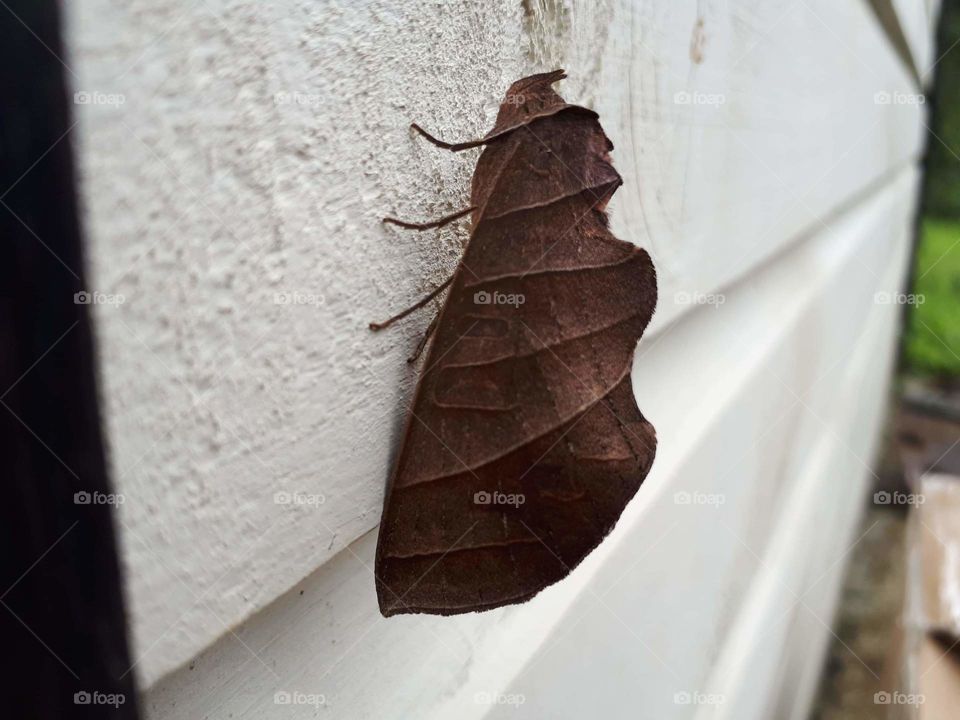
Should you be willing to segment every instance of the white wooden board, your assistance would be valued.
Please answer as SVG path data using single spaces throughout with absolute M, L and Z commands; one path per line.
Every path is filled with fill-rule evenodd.
M 530 70 L 566 66 L 565 96 L 599 110 L 626 183 L 611 205 L 616 232 L 650 249 L 661 277 L 661 306 L 643 347 L 674 349 L 651 364 L 640 406 L 647 412 L 669 402 L 694 402 L 684 388 L 722 322 L 747 328 L 747 317 L 690 303 L 736 286 L 738 293 L 793 246 L 830 231 L 835 221 L 894 183 L 918 157 L 923 107 L 908 101 L 912 84 L 864 3 L 827 0 L 618 0 L 614 1 L 433 3 L 374 0 L 347 3 L 145 0 L 68 2 L 67 59 L 78 91 L 122 98 L 124 102 L 79 104 L 76 130 L 95 291 L 125 295 L 123 305 L 95 307 L 114 480 L 125 499 L 119 515 L 138 676 L 147 688 L 216 640 L 255 615 L 307 576 L 340 577 L 345 585 L 335 591 L 326 586 L 311 618 L 344 643 L 343 624 L 364 623 L 374 595 L 369 578 L 354 575 L 350 552 L 366 553 L 379 516 L 382 492 L 415 377 L 403 361 L 429 319 L 429 313 L 391 333 L 371 337 L 365 324 L 409 303 L 446 276 L 458 258 L 464 232 L 453 228 L 420 236 L 382 228 L 379 219 L 386 211 L 420 219 L 463 206 L 473 156 L 446 154 L 413 138 L 406 128 L 413 118 L 447 138 L 472 137 L 486 131 L 506 84 Z M 645 496 L 674 492 L 663 478 L 678 477 L 679 448 L 723 415 L 737 420 L 739 436 L 758 435 L 786 400 L 774 384 L 757 396 L 718 384 L 678 428 L 661 428 L 662 450 Z M 494 647 L 484 619 L 442 629 L 448 645 L 416 657 L 449 685 Z M 558 595 L 537 599 L 537 631 L 524 619 L 525 637 L 553 637 L 553 620 L 568 608 Z M 788 446 L 784 438 L 746 458 L 749 473 L 773 473 Z M 749 561 L 728 541 L 706 573 L 718 580 Z M 840 307 L 807 337 L 827 351 L 838 346 L 825 336 L 853 315 Z M 358 694 L 371 708 L 400 690 L 401 679 L 379 677 L 383 692 Z M 678 551 L 699 546 L 693 534 L 675 547 L 678 572 L 701 567 Z M 658 646 L 666 632 L 662 617 L 650 613 L 647 642 Z M 762 337 L 780 332 L 781 308 L 770 307 Z M 418 620 L 396 620 L 385 632 L 399 641 Z M 202 678 L 207 690 L 228 677 L 229 664 Z M 739 357 L 731 369 L 743 384 L 755 382 Z M 810 359 L 782 370 L 803 376 L 814 372 Z M 426 690 L 403 687 L 402 697 L 434 701 Z M 764 340 L 743 350 L 760 368 Z M 276 493 L 300 493 L 305 502 L 278 505 Z M 790 442 L 812 450 L 813 431 Z M 701 620 L 703 632 L 714 633 L 718 618 Z M 340 649 L 309 644 L 323 658 Z M 773 518 L 760 499 L 752 512 Z M 695 599 L 676 611 L 696 615 Z
M 805 705 L 811 684 L 778 677 L 778 669 L 793 663 L 815 678 L 839 576 L 865 489 L 893 351 L 891 340 L 901 310 L 875 294 L 896 291 L 903 281 L 917 172 L 908 169 L 833 224 L 730 289 L 720 309 L 701 308 L 659 338 L 642 343 L 633 374 L 641 404 L 660 430 L 662 444 L 654 471 L 610 538 L 568 578 L 525 605 L 469 616 L 380 618 L 371 593 L 374 533 L 365 536 L 274 604 L 147 694 L 151 719 L 203 717 L 313 717 L 314 706 L 277 704 L 286 697 L 322 699 L 324 718 L 582 718 L 782 717 L 771 709 Z

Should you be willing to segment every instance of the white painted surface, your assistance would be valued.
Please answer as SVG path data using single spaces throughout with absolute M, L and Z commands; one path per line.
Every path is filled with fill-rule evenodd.
M 931 69 L 936 59 L 934 55 L 935 49 L 935 40 L 933 28 L 939 9 L 939 3 L 923 0 L 893 0 L 893 4 L 906 39 L 910 47 L 911 54 L 919 75 L 924 82 L 932 82 L 932 76 Z
M 701 308 L 659 338 L 641 344 L 633 379 L 661 436 L 658 460 L 640 495 L 605 542 L 571 576 L 525 605 L 470 616 L 381 618 L 369 592 L 375 537 L 371 532 L 238 631 L 154 688 L 148 697 L 151 718 L 281 717 L 274 700 L 277 691 L 324 695 L 328 718 L 625 718 L 647 720 L 711 715 L 762 720 L 787 716 L 770 710 L 777 703 L 793 709 L 799 683 L 779 677 L 786 662 L 817 669 L 836 584 L 859 505 L 864 501 L 864 477 L 893 350 L 890 341 L 900 307 L 874 303 L 875 291 L 896 290 L 902 281 L 915 172 L 908 169 L 833 225 L 730 289 L 720 310 Z M 675 703 L 677 693 L 725 695 L 723 706 L 697 708 Z M 684 504 L 678 493 L 722 496 L 721 505 Z M 522 706 L 491 707 L 476 698 L 524 699 Z M 312 717 L 310 707 L 282 708 L 291 717 Z
M 277 689 L 324 693 L 330 717 L 491 716 L 504 709 L 473 703 L 476 692 L 523 692 L 525 717 L 575 717 L 598 704 L 613 717 L 682 717 L 693 710 L 673 703 L 673 692 L 738 687 L 741 665 L 773 657 L 751 643 L 741 609 L 765 586 L 758 560 L 769 541 L 790 559 L 789 582 L 823 572 L 852 526 L 862 467 L 844 454 L 852 446 L 867 462 L 876 412 L 844 403 L 837 377 L 862 378 L 862 394 L 881 399 L 895 311 L 871 305 L 875 290 L 896 287 L 903 269 L 922 107 L 876 99 L 916 92 L 863 2 L 808 1 L 529 3 L 495 0 L 472 3 L 306 2 L 88 0 L 69 6 L 69 42 L 79 90 L 125 95 L 123 106 L 80 105 L 78 134 L 95 290 L 125 294 L 124 305 L 96 307 L 115 480 L 126 501 L 119 512 L 138 670 L 154 717 L 308 717 L 314 708 L 274 706 Z M 474 154 L 447 154 L 410 137 L 411 118 L 450 139 L 483 134 L 508 83 L 532 69 L 567 68 L 562 94 L 599 110 L 625 184 L 611 204 L 616 234 L 649 248 L 658 268 L 663 296 L 634 373 L 640 407 L 657 424 L 661 445 L 653 473 L 613 536 L 570 578 L 527 605 L 470 617 L 377 620 L 370 564 L 383 487 L 415 376 L 403 362 L 430 313 L 385 335 L 368 335 L 365 324 L 409 303 L 446 276 L 459 257 L 462 228 L 417 236 L 380 227 L 382 213 L 429 219 L 463 206 Z M 815 548 L 804 541 L 807 515 L 791 516 L 786 497 L 809 498 L 824 481 L 818 467 L 829 469 L 837 523 Z M 673 493 L 698 490 L 726 496 L 721 510 L 673 505 Z M 320 505 L 277 505 L 277 491 L 323 495 Z M 685 296 L 724 292 L 722 308 L 691 307 Z M 783 658 L 795 658 L 819 632 L 816 627 L 792 638 Z M 315 305 L 274 304 L 277 292 L 323 296 Z M 834 429 L 827 433 L 794 399 L 826 372 L 804 401 Z M 194 666 L 154 683 L 223 636 Z M 816 597 L 827 623 L 832 594 Z M 782 696 L 772 678 L 764 704 Z

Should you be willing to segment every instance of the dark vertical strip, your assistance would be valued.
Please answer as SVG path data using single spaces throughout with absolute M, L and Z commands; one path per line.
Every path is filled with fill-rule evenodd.
M 952 63 L 944 64 L 943 59 L 957 41 L 956 32 L 958 12 L 957 2 L 943 2 L 934 39 L 934 57 L 940 59 L 932 69 L 932 77 L 927 78 L 930 84 L 926 97 L 927 114 L 922 151 L 919 161 L 921 176 L 919 196 L 913 220 L 911 246 L 905 282 L 906 286 L 905 292 L 913 294 L 916 290 L 918 255 L 922 240 L 924 219 L 931 214 L 932 183 L 942 182 L 946 179 L 938 170 L 936 162 L 946 156 L 933 132 L 943 138 L 943 128 L 946 110 L 957 107 L 954 84 L 944 81 L 950 79 L 955 68 Z M 897 358 L 897 371 L 906 369 L 907 333 L 915 317 L 916 306 L 906 303 L 901 306 L 900 328 L 901 334 Z M 953 164 L 956 159 L 951 157 L 948 163 Z
M 71 107 L 60 30 L 60 11 L 55 0 L 6 0 L 0 7 L 0 292 L 0 441 L 4 492 L 0 501 L 0 641 L 5 659 L 0 674 L 2 716 L 12 718 L 136 718 L 137 708 L 127 641 L 111 505 L 101 503 L 111 491 L 106 472 L 95 381 L 95 364 L 88 306 L 74 303 L 74 294 L 86 289 L 72 154 Z M 98 502 L 81 504 L 89 496 Z
M 960 1 L 949 0 L 942 5 L 936 36 L 933 84 L 927 96 L 928 122 L 932 133 L 927 132 L 928 152 L 928 163 L 924 186 L 924 211 L 928 216 L 944 219 L 957 219 L 960 215 L 960 102 L 960 93 L 957 86 L 960 79 L 960 22 Z
M 915 61 L 908 41 L 903 31 L 900 20 L 892 0 L 868 0 L 868 4 L 871 8 L 884 31 L 894 51 L 910 74 L 919 89 L 922 85 L 921 72 Z

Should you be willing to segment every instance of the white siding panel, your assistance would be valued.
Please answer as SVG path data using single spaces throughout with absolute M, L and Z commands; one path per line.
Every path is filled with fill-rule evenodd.
M 721 516 L 754 544 L 767 537 L 801 454 L 819 446 L 820 431 L 795 409 L 780 418 L 791 396 L 764 368 L 801 387 L 826 369 L 857 326 L 853 306 L 807 316 L 803 308 L 821 301 L 812 288 L 839 260 L 819 259 L 834 225 L 904 185 L 920 148 L 923 107 L 891 100 L 913 93 L 911 81 L 864 2 L 825 0 L 646 0 L 446 3 L 391 0 L 262 3 L 251 0 L 92 0 L 67 4 L 69 61 L 79 90 L 124 96 L 122 105 L 78 105 L 77 139 L 94 291 L 125 294 L 124 305 L 95 307 L 114 480 L 126 499 L 118 514 L 138 675 L 146 688 L 215 642 L 224 664 L 171 681 L 184 696 L 158 689 L 151 699 L 162 717 L 220 700 L 239 713 L 297 667 L 308 677 L 345 652 L 326 678 L 343 714 L 348 703 L 369 712 L 443 704 L 428 685 L 411 686 L 368 652 L 352 655 L 352 642 L 397 650 L 384 656 L 397 668 L 428 669 L 444 697 L 478 682 L 501 688 L 530 660 L 529 647 L 515 647 L 514 631 L 534 646 L 553 638 L 588 577 L 626 572 L 628 558 L 669 529 L 663 515 L 641 510 L 707 477 L 731 497 L 725 510 L 671 530 L 658 575 L 622 584 L 642 598 L 647 581 L 672 592 L 654 597 L 637 633 L 671 664 L 702 678 L 746 586 L 728 589 L 710 608 L 670 584 L 678 572 L 690 587 L 751 581 L 755 559 L 715 525 Z M 361 639 L 374 607 L 373 583 L 351 552 L 369 561 L 385 481 L 416 376 L 404 362 L 430 315 L 373 337 L 365 324 L 411 302 L 449 274 L 461 252 L 462 228 L 418 235 L 381 227 L 383 213 L 426 219 L 464 206 L 473 156 L 447 154 L 412 137 L 406 126 L 413 118 L 449 139 L 483 134 L 508 83 L 528 71 L 565 66 L 564 96 L 595 107 L 616 147 L 614 159 L 626 182 L 611 205 L 615 232 L 648 248 L 658 266 L 662 297 L 637 370 L 640 406 L 657 424 L 662 444 L 654 474 L 624 519 L 628 529 L 645 517 L 637 540 L 610 540 L 576 577 L 525 607 L 462 620 L 396 619 Z M 267 629 L 283 638 L 266 669 L 236 640 Z M 772 482 L 731 485 L 712 473 L 719 459 L 744 454 L 737 472 Z M 713 643 L 706 653 L 691 632 L 673 650 L 673 611 Z M 684 298 L 734 287 L 722 309 L 693 308 Z M 298 491 L 324 497 L 323 505 L 277 506 L 274 493 Z M 309 575 L 307 599 L 277 598 Z M 793 294 L 756 289 L 773 272 Z M 275 296 L 300 292 L 306 305 L 277 305 Z M 245 660 L 245 685 L 234 686 L 228 670 Z M 663 670 L 650 665 L 637 685 L 647 689 Z M 376 667 L 377 691 L 357 683 Z M 871 257 L 866 250 L 847 265 L 854 271 Z M 774 361 L 780 342 L 796 346 Z M 771 428 L 761 447 L 746 446 Z M 873 258 L 879 277 L 888 260 Z
M 931 79 L 929 71 L 935 60 L 934 54 L 935 48 L 934 28 L 932 26 L 930 12 L 936 12 L 937 8 L 932 6 L 925 0 L 893 0 L 893 5 L 905 37 L 909 45 L 914 62 L 922 80 L 928 83 Z
M 903 281 L 917 173 L 908 169 L 820 233 L 784 253 L 729 290 L 720 309 L 702 308 L 641 348 L 634 372 L 637 396 L 664 438 L 654 471 L 610 537 L 569 578 L 524 605 L 471 616 L 380 618 L 370 588 L 375 537 L 368 535 L 247 624 L 198 658 L 194 669 L 175 673 L 148 693 L 150 718 L 226 717 L 243 718 L 312 717 L 312 708 L 275 705 L 277 691 L 323 694 L 329 718 L 620 718 L 660 720 L 689 717 L 781 718 L 771 707 L 796 709 L 808 701 L 850 535 L 864 498 L 865 480 L 888 381 L 899 306 L 875 302 L 875 293 L 896 291 Z M 695 707 L 676 702 L 679 693 L 724 695 L 724 705 Z M 686 504 L 678 493 L 720 496 L 720 505 Z M 804 669 L 806 684 L 777 676 L 791 662 Z M 489 697 L 523 704 L 486 704 Z

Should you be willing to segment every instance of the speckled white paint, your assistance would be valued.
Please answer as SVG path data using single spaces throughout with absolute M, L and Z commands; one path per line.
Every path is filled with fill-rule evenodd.
M 870 458 L 894 351 L 891 341 L 900 309 L 871 302 L 875 289 L 901 286 L 917 171 L 907 168 L 876 194 L 728 291 L 720 309 L 701 308 L 644 348 L 634 370 L 635 387 L 660 435 L 657 460 L 637 499 L 629 504 L 615 530 L 573 573 L 526 604 L 453 617 L 405 616 L 383 619 L 369 588 L 376 536 L 368 533 L 264 610 L 151 688 L 143 703 L 149 720 L 334 718 L 341 719 L 572 720 L 589 716 L 612 720 L 803 719 L 820 665 L 818 649 L 829 636 L 818 618 L 829 620 L 869 476 L 861 458 Z M 698 692 L 729 697 L 724 706 L 676 704 L 675 692 Z M 276 692 L 323 695 L 323 708 L 277 704 Z M 718 505 L 677 503 L 675 492 L 721 497 Z M 513 695 L 524 699 L 521 705 L 488 702 Z
M 664 292 L 649 340 L 688 310 L 675 293 L 713 291 L 749 274 L 848 200 L 874 187 L 913 159 L 920 139 L 917 108 L 876 106 L 874 93 L 909 89 L 909 79 L 885 48 L 862 3 L 816 2 L 816 14 L 796 2 L 483 0 L 479 2 L 176 0 L 86 0 L 68 4 L 70 62 L 78 76 L 75 89 L 124 95 L 122 106 L 78 105 L 78 143 L 94 290 L 124 294 L 124 305 L 95 307 L 115 484 L 127 497 L 119 515 L 138 674 L 145 686 L 182 664 L 376 526 L 385 481 L 415 376 L 404 360 L 430 318 L 428 313 L 374 337 L 365 325 L 411 303 L 447 276 L 462 251 L 462 227 L 418 235 L 380 226 L 382 214 L 429 219 L 463 207 L 475 153 L 449 154 L 416 139 L 407 128 L 414 118 L 444 138 L 470 138 L 487 131 L 505 86 L 528 71 L 565 66 L 564 96 L 599 109 L 626 184 L 611 204 L 616 232 L 651 249 Z M 678 91 L 724 95 L 720 107 L 676 103 Z M 277 493 L 305 493 L 310 504 L 277 505 Z M 695 32 L 703 32 L 703 63 L 694 63 L 689 48 Z M 844 44 L 823 30 L 823 21 L 840 30 Z M 275 303 L 292 292 L 308 304 Z
M 99 2 L 71 6 L 71 37 L 81 79 L 77 88 L 125 95 L 122 107 L 80 107 L 80 153 L 95 285 L 126 295 L 121 308 L 97 308 L 103 385 L 116 484 L 127 496 L 120 516 L 134 621 L 135 647 L 146 680 L 178 663 L 376 525 L 400 404 L 408 397 L 414 376 L 403 360 L 428 317 L 418 318 L 399 331 L 372 338 L 365 325 L 406 304 L 447 275 L 459 257 L 461 236 L 456 229 L 417 239 L 380 227 L 384 212 L 430 218 L 458 207 L 469 181 L 470 163 L 415 141 L 407 128 L 413 117 L 449 136 L 476 135 L 493 119 L 490 101 L 521 69 L 521 8 L 517 2 L 484 3 L 471 9 L 438 3 L 198 2 Z M 273 503 L 278 491 L 323 495 L 323 505 L 285 506 Z M 315 305 L 274 304 L 278 292 L 319 296 Z

